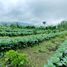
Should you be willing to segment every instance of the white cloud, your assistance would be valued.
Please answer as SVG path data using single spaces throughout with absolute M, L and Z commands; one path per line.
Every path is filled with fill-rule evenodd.
M 21 21 L 21 20 L 25 22 L 31 23 L 36 25 L 39 24 L 39 25 L 43 23 L 41 22 L 45 20 L 46 22 L 47 20 L 47 24 L 56 24 L 62 20 L 66 19 L 65 20 L 67 19 L 67 14 L 66 16 L 67 11 L 67 7 L 66 9 L 67 4 L 67 0 L 0 0 L 0 21 L 4 21 L 2 20 L 7 21 L 5 20 L 9 21 L 13 20 L 17 20 Z

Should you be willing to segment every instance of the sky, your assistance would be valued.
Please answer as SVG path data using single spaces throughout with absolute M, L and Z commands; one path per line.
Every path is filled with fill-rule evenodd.
M 67 18 L 67 0 L 0 0 L 0 21 L 10 21 L 8 22 L 16 21 L 20 21 L 33 24 L 36 25 L 42 25 L 42 22 L 44 21 L 48 22 L 45 24 L 50 25 L 54 25 L 60 23 L 62 20 L 66 20 Z

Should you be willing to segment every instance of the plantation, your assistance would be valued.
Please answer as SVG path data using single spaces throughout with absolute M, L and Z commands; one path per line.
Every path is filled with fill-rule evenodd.
M 45 41 L 58 36 L 60 35 L 64 35 L 65 34 L 66 36 L 67 32 L 67 31 L 63 31 L 63 32 L 54 33 L 46 34 L 48 35 L 42 34 L 34 35 L 21 37 L 12 37 L 14 38 L 6 37 L 0 37 L 0 51 L 11 49 L 22 48 L 29 47 L 27 46 L 32 46 L 36 44 L 38 44 L 43 41 Z
M 62 24 L 60 24 L 56 26 L 39 27 L 31 26 L 27 26 L 11 25 L 10 26 L 8 25 L 9 26 L 4 25 L 0 25 L 0 67 L 67 67 L 67 31 L 66 24 L 64 23 Z
M 21 28 L 17 27 L 15 27 L 11 26 L 13 27 L 9 26 L 0 26 L 0 36 L 11 36 L 9 37 L 18 36 L 23 36 L 30 35 L 41 34 L 45 33 L 46 34 L 53 32 L 51 33 L 55 32 L 59 32 L 59 30 L 51 28 L 51 27 L 42 28 L 34 27 L 35 28 L 31 27 L 32 28 L 28 27 L 19 27 Z M 47 31 L 47 29 L 48 29 L 48 30 Z

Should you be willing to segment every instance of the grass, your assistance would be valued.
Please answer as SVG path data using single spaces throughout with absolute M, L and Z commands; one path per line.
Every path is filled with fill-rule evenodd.
M 53 54 L 57 49 L 60 44 L 66 39 L 67 39 L 67 36 L 60 36 L 58 37 L 54 37 L 56 38 L 46 41 L 45 41 L 41 43 L 39 44 L 41 45 L 37 45 L 31 48 L 32 47 L 25 48 L 27 49 L 22 49 L 16 51 L 23 53 L 22 52 L 27 54 L 31 62 L 32 67 L 43 67 L 45 63 L 46 65 L 47 61 Z

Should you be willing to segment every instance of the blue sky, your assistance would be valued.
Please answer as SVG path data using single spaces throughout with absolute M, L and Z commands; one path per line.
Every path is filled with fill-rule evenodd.
M 0 0 L 0 21 L 21 21 L 30 23 L 36 25 L 42 25 L 42 22 L 45 21 L 46 21 L 48 25 L 60 23 L 60 21 L 65 20 L 67 19 L 67 6 L 66 8 L 67 4 L 67 0 Z

